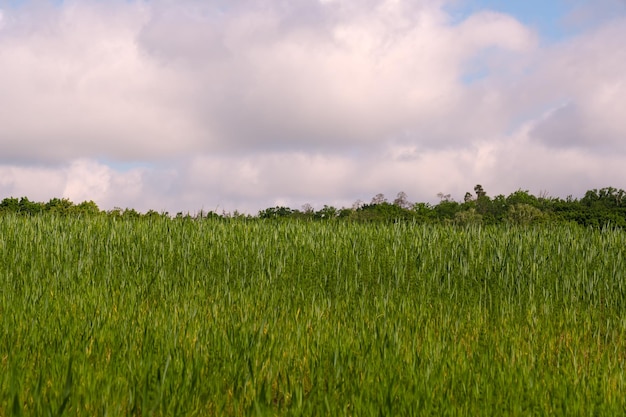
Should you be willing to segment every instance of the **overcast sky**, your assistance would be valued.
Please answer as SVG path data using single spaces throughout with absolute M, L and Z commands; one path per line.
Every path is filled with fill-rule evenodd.
M 145 0 L 46 0 L 32 1 L 0 0 L 0 199 L 11 196 L 43 201 L 63 196 L 77 203 L 91 199 L 106 211 L 115 207 L 175 212 L 217 211 L 257 213 L 259 209 L 280 205 L 299 208 L 307 202 L 318 210 L 325 204 L 350 207 L 356 200 L 368 201 L 381 192 L 391 200 L 402 190 L 413 201 L 436 203 L 440 192 L 459 200 L 478 183 L 492 196 L 522 189 L 558 197 L 583 197 L 585 190 L 610 186 L 626 188 L 626 0 Z

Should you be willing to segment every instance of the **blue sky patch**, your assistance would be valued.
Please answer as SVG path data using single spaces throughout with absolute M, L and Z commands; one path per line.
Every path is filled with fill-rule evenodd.
M 567 2 L 562 0 L 466 0 L 459 6 L 452 8 L 451 12 L 456 19 L 460 21 L 473 13 L 485 10 L 489 10 L 508 14 L 516 18 L 525 25 L 535 29 L 539 34 L 543 40 L 552 41 L 558 41 L 572 34 L 572 28 L 565 24 L 564 19 L 571 9 L 573 2 Z

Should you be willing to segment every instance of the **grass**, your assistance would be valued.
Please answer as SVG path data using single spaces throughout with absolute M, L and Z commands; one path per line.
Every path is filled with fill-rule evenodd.
M 463 227 L 407 224 L 368 224 L 148 218 L 121 220 L 110 217 L 66 218 L 49 215 L 27 218 L 8 215 L 0 218 L 0 415 L 182 415 L 186 416 L 227 415 L 621 415 L 626 407 L 626 340 L 625 289 L 626 233 L 619 230 L 592 230 L 576 226 L 506 227 Z

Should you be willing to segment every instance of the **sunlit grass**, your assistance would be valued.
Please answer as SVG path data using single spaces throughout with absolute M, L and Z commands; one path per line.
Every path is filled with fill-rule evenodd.
M 468 228 L 409 224 L 368 224 L 148 218 L 122 220 L 109 217 L 80 218 L 0 216 L 0 415 L 171 415 L 594 415 L 621 414 L 626 406 L 626 319 L 624 315 L 626 234 L 618 230 L 595 230 L 566 226 Z

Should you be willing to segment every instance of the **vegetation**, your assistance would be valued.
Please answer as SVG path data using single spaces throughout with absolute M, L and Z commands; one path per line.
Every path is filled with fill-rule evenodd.
M 615 227 L 626 227 L 626 192 L 620 189 L 609 187 L 587 191 L 584 197 L 578 200 L 568 196 L 566 200 L 544 196 L 536 197 L 525 191 L 519 190 L 507 196 L 499 195 L 493 198 L 489 197 L 481 185 L 475 185 L 474 194 L 467 192 L 462 202 L 454 201 L 449 194 L 439 193 L 440 202 L 434 206 L 427 203 L 410 203 L 405 193 L 401 191 L 391 204 L 382 194 L 376 195 L 369 204 L 355 203 L 355 207 L 338 209 L 327 206 L 315 213 L 309 205 L 300 211 L 284 207 L 270 208 L 260 211 L 257 217 L 262 219 L 277 218 L 293 218 L 318 219 L 340 218 L 346 220 L 361 222 L 385 222 L 410 221 L 422 223 L 451 224 L 510 224 L 575 223 L 583 226 L 600 227 L 610 224 Z
M 454 201 L 449 194 L 439 193 L 440 202 L 435 205 L 424 203 L 411 203 L 404 192 L 399 193 L 391 204 L 383 194 L 378 194 L 367 204 L 357 201 L 352 208 L 338 208 L 326 205 L 316 212 L 308 203 L 300 210 L 287 207 L 273 207 L 262 210 L 255 216 L 242 215 L 236 212 L 232 214 L 226 213 L 202 212 L 195 214 L 193 218 L 234 218 L 259 219 L 293 219 L 319 221 L 339 219 L 352 222 L 392 222 L 405 221 L 423 223 L 468 225 L 473 224 L 493 225 L 498 224 L 513 224 L 574 223 L 587 227 L 601 227 L 609 225 L 622 228 L 626 227 L 626 191 L 611 187 L 589 190 L 581 200 L 570 197 L 564 199 L 532 195 L 527 191 L 518 190 L 508 196 L 500 195 L 490 198 L 481 185 L 475 185 L 474 194 L 467 192 L 462 202 Z M 142 214 L 131 208 L 116 208 L 107 212 L 101 211 L 93 201 L 84 202 L 77 205 L 66 199 L 55 198 L 46 203 L 32 202 L 26 197 L 19 198 L 10 197 L 0 201 L 0 215 L 9 213 L 30 216 L 48 212 L 53 212 L 59 215 L 74 215 L 83 216 L 106 215 L 121 218 L 154 217 L 170 217 L 169 213 L 158 213 L 152 210 Z M 175 217 L 193 217 L 179 211 Z
M 372 221 L 378 211 L 393 210 L 396 219 L 400 206 L 381 202 L 334 215 L 329 221 L 283 221 L 213 216 L 170 216 L 122 211 L 102 214 L 87 203 L 80 215 L 66 215 L 78 207 L 61 200 L 47 207 L 35 204 L 31 214 L 11 208 L 0 219 L 0 415 L 173 415 L 621 415 L 626 407 L 626 232 L 616 227 L 580 227 L 568 204 L 527 201 L 522 191 L 509 199 L 480 197 L 461 203 L 447 201 L 440 207 L 413 206 L 405 222 Z M 591 213 L 617 213 L 600 193 L 591 193 L 575 204 Z M 553 215 L 574 223 L 545 222 Z M 30 207 L 27 201 L 18 200 L 17 207 Z M 491 225 L 504 212 L 499 225 Z

